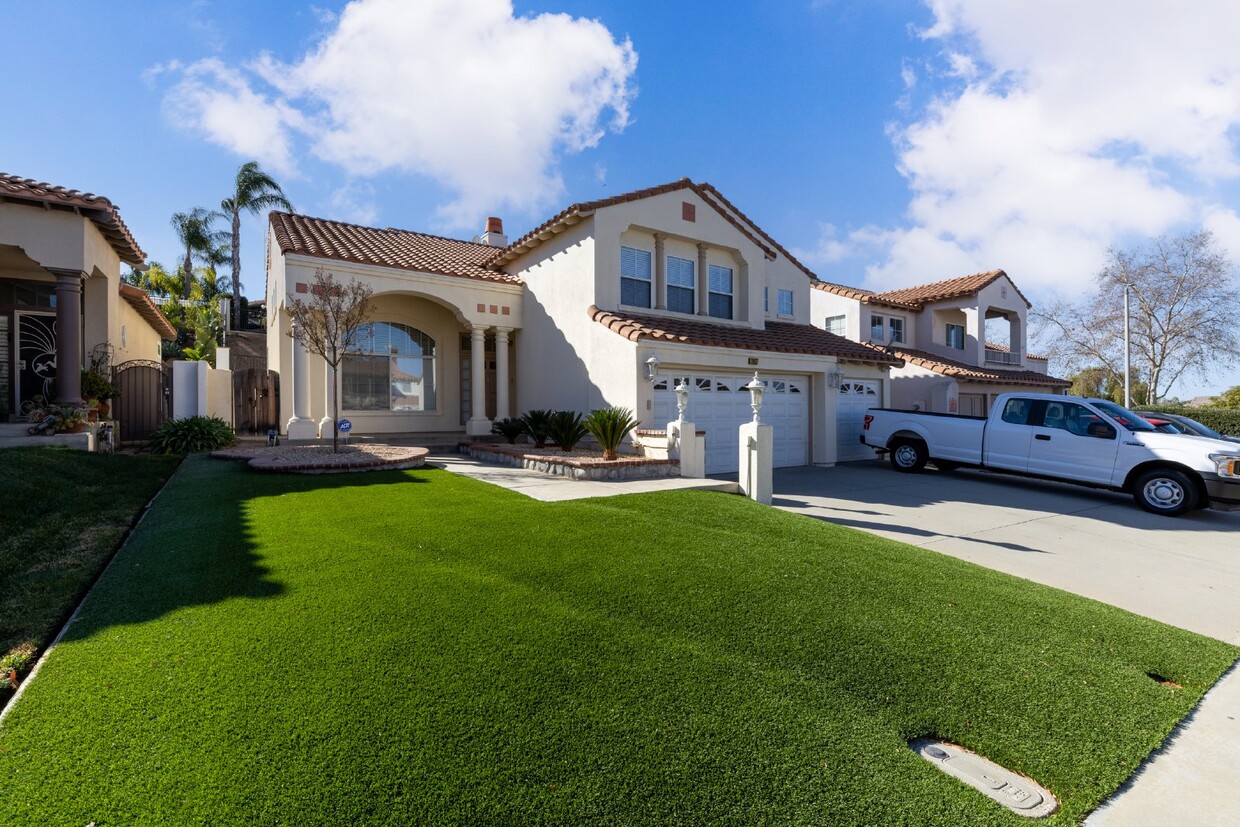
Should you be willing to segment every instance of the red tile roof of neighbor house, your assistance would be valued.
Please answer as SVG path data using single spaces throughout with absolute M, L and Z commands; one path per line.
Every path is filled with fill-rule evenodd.
M 874 292 L 821 281 L 815 282 L 813 287 L 867 303 L 876 303 L 919 310 L 927 304 L 942 300 L 974 295 L 1000 277 L 1010 278 L 1002 269 L 985 272 L 912 287 L 882 292 Z M 1013 288 L 1028 307 L 1033 305 L 1013 283 Z
M 576 203 L 568 207 L 504 248 L 496 250 L 487 262 L 487 266 L 496 267 L 503 262 L 510 261 L 531 250 L 600 209 L 680 190 L 690 190 L 696 194 L 746 237 L 762 250 L 767 257 L 773 259 L 780 253 L 812 280 L 817 277 L 785 249 L 739 210 L 711 185 L 707 183 L 698 184 L 686 177 L 677 181 L 596 200 Z
M 139 268 L 143 268 L 146 255 L 140 248 L 120 216 L 118 208 L 105 197 L 12 175 L 0 171 L 0 201 L 38 206 L 47 209 L 61 209 L 73 211 L 91 220 L 96 226 L 122 261 Z
M 119 294 L 124 299 L 159 333 L 162 339 L 171 341 L 176 339 L 177 334 L 175 329 L 145 291 L 129 284 L 121 283 L 119 287 Z
M 767 322 L 765 330 L 716 324 L 684 318 L 613 313 L 591 305 L 588 310 L 591 319 L 631 341 L 650 340 L 757 351 L 832 356 L 837 358 L 900 366 L 901 359 L 871 345 L 852 341 L 812 326 L 780 322 Z
M 974 382 L 1057 387 L 1069 387 L 1071 382 L 1034 371 L 992 369 L 967 364 L 925 351 L 905 348 L 892 348 L 891 351 L 910 364 L 947 376 Z
M 986 348 L 1003 352 L 1010 352 L 1009 346 L 1001 344 L 987 342 L 985 345 Z M 1049 357 L 1027 353 L 1026 352 L 1025 357 L 1031 359 L 1042 361 L 1049 361 Z
M 484 264 L 497 251 L 496 247 L 392 228 L 381 229 L 281 212 L 271 212 L 269 220 L 282 253 L 291 253 L 342 261 L 497 282 L 520 284 L 521 280 L 500 270 L 486 268 Z

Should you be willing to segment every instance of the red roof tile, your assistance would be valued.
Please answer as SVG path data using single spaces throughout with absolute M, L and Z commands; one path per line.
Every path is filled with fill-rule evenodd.
M 495 247 L 404 230 L 374 228 L 281 212 L 271 212 L 269 220 L 281 252 L 356 263 L 497 282 L 520 284 L 520 280 L 498 269 L 488 269 L 483 265 L 496 251 Z
M 0 172 L 0 201 L 36 205 L 46 208 L 72 210 L 90 219 L 96 226 L 122 261 L 136 267 L 143 267 L 146 255 L 140 248 L 120 216 L 118 208 L 105 197 L 53 185 Z
M 573 204 L 501 250 L 496 251 L 488 262 L 488 266 L 497 266 L 504 261 L 510 261 L 540 245 L 568 227 L 591 215 L 594 211 L 618 204 L 636 201 L 670 192 L 687 189 L 692 191 L 762 250 L 766 256 L 773 259 L 780 252 L 811 279 L 816 278 L 813 273 L 726 199 L 718 190 L 708 183 L 697 184 L 687 177 L 677 181 L 601 199 Z
M 920 306 L 909 303 L 879 299 L 879 295 L 873 292 L 819 280 L 811 281 L 811 287 L 865 303 L 870 304 L 877 304 L 909 310 L 917 310 Z
M 767 322 L 765 329 L 721 325 L 684 318 L 612 313 L 591 305 L 588 311 L 592 319 L 631 341 L 650 340 L 768 352 L 819 355 L 898 366 L 902 364 L 900 359 L 868 344 L 854 342 L 812 326 L 779 322 Z
M 991 369 L 967 364 L 935 354 L 916 349 L 894 348 L 893 352 L 912 365 L 919 366 L 943 375 L 975 382 L 1058 387 L 1069 387 L 1072 382 L 1029 370 L 1011 370 Z
M 122 282 L 119 286 L 119 294 L 124 299 L 159 333 L 162 339 L 171 341 L 176 339 L 177 334 L 175 329 L 151 299 L 148 293 L 137 287 Z
M 821 281 L 812 282 L 812 287 L 866 303 L 884 304 L 890 306 L 917 310 L 932 302 L 953 298 L 974 295 L 1001 276 L 1010 279 L 1002 269 L 891 291 L 877 292 Z M 1013 287 L 1027 306 L 1033 306 L 1014 283 Z

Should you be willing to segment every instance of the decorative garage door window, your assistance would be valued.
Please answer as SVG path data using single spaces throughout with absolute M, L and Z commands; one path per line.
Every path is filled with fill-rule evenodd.
M 856 395 L 877 396 L 877 389 L 874 383 L 866 382 L 846 382 L 841 382 L 840 389 L 840 393 L 844 395 Z
M 369 332 L 342 361 L 342 409 L 352 411 L 429 411 L 436 409 L 435 372 L 435 341 L 417 329 L 398 323 L 376 322 L 369 325 Z

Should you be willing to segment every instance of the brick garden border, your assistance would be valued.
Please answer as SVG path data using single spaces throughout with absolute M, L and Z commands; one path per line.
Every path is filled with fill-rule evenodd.
M 470 457 L 486 462 L 515 467 L 520 467 L 552 475 L 581 480 L 603 481 L 675 477 L 681 476 L 679 461 L 626 456 L 614 460 L 605 460 L 599 457 L 568 456 L 544 449 L 521 448 L 517 446 L 475 442 L 468 445 L 466 451 Z

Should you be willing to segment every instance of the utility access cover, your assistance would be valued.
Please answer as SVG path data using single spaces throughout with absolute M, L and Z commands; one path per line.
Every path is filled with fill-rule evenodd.
M 910 748 L 944 772 L 971 786 L 1019 815 L 1034 818 L 1047 817 L 1057 809 L 1057 802 L 1049 791 L 1027 778 L 957 745 L 932 739 L 917 739 L 909 744 Z

